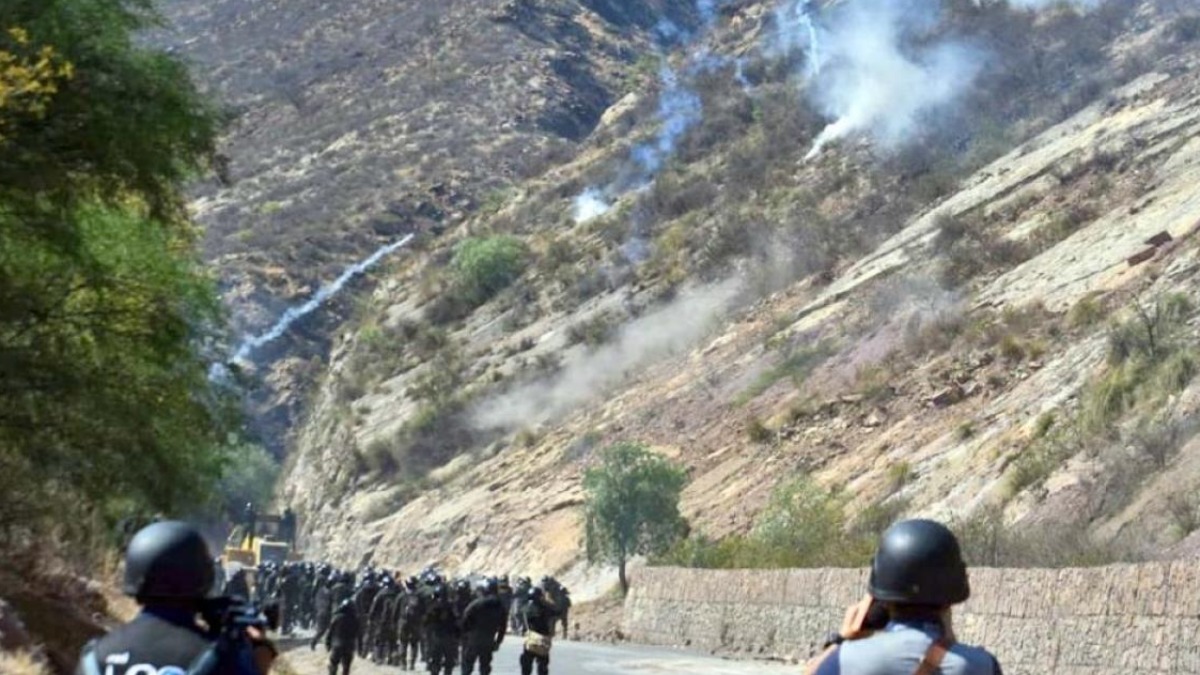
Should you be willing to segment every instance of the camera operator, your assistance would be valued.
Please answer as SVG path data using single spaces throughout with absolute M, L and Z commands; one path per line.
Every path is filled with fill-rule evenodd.
M 276 654 L 275 648 L 265 637 L 266 624 L 256 624 L 257 612 L 242 608 L 239 621 L 234 618 L 235 601 L 209 599 L 215 582 L 212 558 L 206 543 L 197 529 L 183 522 L 164 521 L 153 524 L 139 531 L 130 542 L 126 552 L 124 591 L 142 605 L 142 611 L 134 620 L 88 645 L 84 650 L 75 675 L 143 675 L 147 673 L 177 673 L 181 675 L 268 675 Z
M 847 610 L 841 631 L 828 641 L 825 652 L 807 667 L 805 675 L 1003 675 L 997 659 L 984 649 L 955 642 L 951 617 L 952 606 L 966 601 L 970 595 L 967 571 L 957 539 L 945 526 L 929 520 L 911 520 L 898 523 L 885 531 L 873 561 L 867 599 Z

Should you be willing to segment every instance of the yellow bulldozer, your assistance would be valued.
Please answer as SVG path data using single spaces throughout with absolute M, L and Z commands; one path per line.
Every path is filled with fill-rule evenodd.
M 283 518 L 276 515 L 258 515 L 252 524 L 242 524 L 234 527 L 227 541 L 223 556 L 226 564 L 235 563 L 253 569 L 262 563 L 272 562 L 278 564 L 301 560 L 294 546 L 294 532 L 288 532 Z

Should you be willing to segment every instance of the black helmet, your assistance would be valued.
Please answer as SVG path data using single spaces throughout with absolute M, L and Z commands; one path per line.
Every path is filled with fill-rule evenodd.
M 124 593 L 139 599 L 204 599 L 213 591 L 215 575 L 212 557 L 206 542 L 198 530 L 189 524 L 176 521 L 162 521 L 145 527 L 134 536 L 127 547 L 124 586 Z
M 942 524 L 927 520 L 907 520 L 895 524 L 884 533 L 873 561 L 869 585 L 870 596 L 883 602 L 937 606 L 949 606 L 966 601 L 970 595 L 967 571 L 958 542 L 953 533 Z

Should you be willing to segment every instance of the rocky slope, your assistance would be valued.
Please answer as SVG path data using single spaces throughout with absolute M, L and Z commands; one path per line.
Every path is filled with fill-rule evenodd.
M 622 71 L 652 47 L 652 29 L 661 16 L 687 27 L 697 21 L 692 3 L 681 0 L 612 3 L 603 0 L 553 3 L 534 11 L 533 3 L 476 0 L 430 3 L 217 0 L 203 3 L 169 0 L 161 8 L 171 29 L 156 37 L 194 64 L 196 74 L 228 111 L 231 125 L 223 146 L 222 180 L 198 187 L 193 209 L 206 234 L 207 255 L 218 268 L 237 338 L 258 333 L 352 263 L 409 232 L 439 234 L 500 201 L 507 190 L 569 157 L 627 85 Z M 256 362 L 267 367 L 253 401 L 262 440 L 280 452 L 305 399 L 295 391 L 310 385 L 327 353 L 328 337 L 351 312 L 353 303 L 339 296 L 326 311 L 298 325 L 285 339 L 258 352 Z
M 340 561 L 561 573 L 600 592 L 606 577 L 580 562 L 580 475 L 597 449 L 614 440 L 644 441 L 689 467 L 684 511 L 696 529 L 712 536 L 748 531 L 775 486 L 803 472 L 851 496 L 851 513 L 920 513 L 959 518 L 992 512 L 1004 525 L 1082 530 L 1109 548 L 1150 556 L 1187 549 L 1197 514 L 1194 375 L 1197 193 L 1200 111 L 1194 16 L 1170 3 L 1112 1 L 1083 14 L 1059 6 L 1039 12 L 1013 11 L 1003 4 L 948 3 L 939 23 L 912 28 L 916 47 L 983 55 L 961 90 L 905 112 L 908 93 L 891 90 L 883 111 L 869 105 L 862 125 L 819 95 L 841 69 L 869 69 L 838 38 L 839 25 L 854 27 L 853 1 L 811 9 L 831 61 L 815 60 L 811 41 L 792 44 L 802 3 L 731 2 L 709 19 L 705 3 L 676 9 L 689 35 L 653 38 L 654 14 L 642 18 L 643 49 L 595 70 L 601 82 L 635 82 L 623 97 L 616 86 L 577 132 L 552 124 L 573 146 L 539 172 L 510 175 L 503 197 L 463 215 L 394 267 L 338 338 L 289 457 L 281 500 L 298 507 L 310 550 Z M 453 289 L 447 264 L 460 240 L 509 233 L 527 243 L 531 264 L 514 284 L 472 312 L 445 308 Z M 630 35 L 604 3 L 508 2 L 483 12 L 445 13 L 514 40 L 532 39 L 524 28 L 567 16 L 599 41 L 605 30 Z M 476 134 L 440 160 L 488 171 L 515 151 L 503 123 L 479 113 Z M 383 144 L 447 148 L 445 134 L 397 128 Z M 246 195 L 205 196 L 206 213 L 246 208 Z M 932 52 L 907 63 L 923 76 L 942 75 Z M 494 110 L 521 108 L 520 85 L 506 102 Z M 825 127 L 833 117 L 851 129 L 841 138 Z M 814 141 L 836 141 L 805 162 Z M 435 182 L 417 166 L 410 184 Z M 505 44 L 471 43 L 506 55 Z M 505 60 L 479 53 L 480 67 Z M 418 110 L 440 109 L 418 97 Z

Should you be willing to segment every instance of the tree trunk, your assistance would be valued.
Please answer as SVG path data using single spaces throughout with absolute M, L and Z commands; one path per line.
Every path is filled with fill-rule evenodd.
M 626 561 L 625 556 L 622 555 L 619 560 L 618 565 L 619 579 L 622 598 L 627 597 L 628 591 L 628 582 L 626 574 Z

